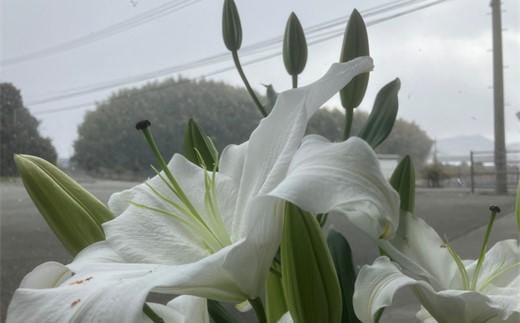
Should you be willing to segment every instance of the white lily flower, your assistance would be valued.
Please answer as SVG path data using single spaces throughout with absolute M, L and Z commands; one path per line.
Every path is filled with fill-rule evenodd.
M 187 294 L 237 303 L 258 297 L 280 242 L 282 214 L 280 199 L 288 200 L 314 213 L 336 212 L 344 215 L 366 232 L 376 237 L 390 236 L 396 228 L 398 219 L 398 195 L 390 186 L 382 174 L 373 150 L 361 139 L 353 138 L 341 143 L 331 143 L 318 136 L 303 137 L 307 123 L 315 111 L 354 77 L 372 69 L 372 60 L 366 56 L 346 63 L 334 64 L 321 79 L 309 85 L 280 94 L 271 114 L 261 121 L 246 144 L 226 146 L 220 159 L 218 172 L 212 172 L 196 166 L 180 155 L 175 155 L 167 166 L 170 174 L 162 172 L 147 182 L 112 196 L 108 205 L 117 217 L 103 225 L 107 240 L 93 245 L 83 250 L 69 267 L 74 272 L 96 278 L 98 274 L 105 279 L 119 281 L 122 274 L 127 288 L 124 293 L 138 295 L 136 303 L 109 303 L 116 310 L 103 312 L 105 322 L 120 320 L 115 313 L 125 311 L 129 318 L 128 322 L 140 322 L 136 319 L 141 316 L 141 306 L 128 304 L 143 303 L 149 291 L 177 294 Z M 42 302 L 62 292 L 60 287 L 48 290 L 46 295 L 40 295 Z M 118 297 L 120 290 L 115 287 L 102 291 L 106 297 L 112 293 Z M 75 307 L 76 311 L 96 311 L 97 306 L 105 308 L 102 303 L 89 308 Z M 24 302 L 31 297 L 28 292 L 12 301 Z M 91 289 L 85 293 L 97 294 L 97 290 Z M 83 320 L 87 322 L 101 322 L 102 320 Z
M 385 257 L 379 257 L 372 265 L 363 267 L 356 280 L 354 298 L 354 307 L 356 314 L 362 322 L 375 322 L 374 318 L 379 309 L 390 306 L 395 293 L 403 287 L 411 287 L 423 307 L 416 315 L 421 322 L 430 323 L 440 322 L 445 323 L 510 322 L 520 322 L 520 246 L 516 240 L 506 240 L 496 243 L 485 255 L 479 269 L 478 261 L 462 261 L 446 243 L 442 241 L 435 231 L 421 219 L 407 213 L 402 219 L 397 236 L 393 241 L 382 242 L 380 246 L 396 263 Z M 401 232 L 401 227 L 406 228 Z
M 75 275 L 65 266 L 56 262 L 47 262 L 38 266 L 24 278 L 15 294 L 10 306 L 7 322 L 35 322 L 48 323 L 71 322 L 116 322 L 112 319 L 116 317 L 118 322 L 128 322 L 151 323 L 151 319 L 141 311 L 128 311 L 124 309 L 135 307 L 141 309 L 144 303 L 147 292 L 139 292 L 134 280 L 128 278 L 141 274 L 137 269 L 133 272 L 124 270 L 117 272 L 94 273 L 95 277 L 85 274 Z M 154 303 L 147 303 L 154 313 L 162 318 L 165 323 L 210 323 L 205 298 L 184 295 L 175 298 L 166 305 Z M 112 320 L 107 320 L 107 312 L 111 313 Z M 121 302 L 126 306 L 117 306 Z

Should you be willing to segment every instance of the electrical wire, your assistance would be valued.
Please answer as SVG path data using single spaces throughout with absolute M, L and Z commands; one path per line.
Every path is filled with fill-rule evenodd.
M 437 0 L 432 2 L 387 16 L 369 21 L 366 22 L 367 27 L 376 25 L 406 15 L 446 2 L 447 0 Z M 312 46 L 316 44 L 324 42 L 340 36 L 343 34 L 344 30 L 342 28 L 329 31 L 317 38 L 308 42 L 308 46 Z M 36 111 L 32 112 L 39 115 L 73 110 L 95 105 L 96 101 L 60 108 Z M 281 51 L 277 51 L 273 53 L 243 62 L 242 66 L 250 65 L 276 57 L 281 55 Z M 234 66 L 229 66 L 205 74 L 200 77 L 207 77 L 212 76 L 226 72 L 235 68 Z M 169 87 L 175 86 L 175 84 L 163 84 L 165 85 L 158 86 L 148 89 L 141 90 L 140 94 L 144 92 L 153 91 L 157 91 Z M 129 93 L 129 95 L 116 97 L 112 100 L 127 99 L 136 94 L 134 93 Z M 73 96 L 86 94 L 88 93 L 82 93 L 80 94 L 76 94 Z M 101 89 L 95 89 L 94 93 Z M 47 102 L 37 103 L 40 104 Z
M 231 61 L 230 54 L 226 51 L 207 57 L 195 60 L 190 62 L 172 66 L 153 71 L 113 80 L 89 85 L 72 89 L 66 90 L 48 97 L 37 99 L 28 99 L 27 104 L 32 106 L 75 97 L 92 93 L 124 85 L 140 82 L 165 76 L 211 65 Z M 312 42 L 314 39 L 328 35 L 333 38 L 343 33 L 345 23 L 348 21 L 349 15 L 345 15 L 304 29 L 308 42 Z M 241 57 L 247 57 L 278 48 L 282 41 L 282 36 L 278 36 L 243 47 L 240 51 Z M 376 12 L 379 14 L 384 13 L 383 9 L 390 11 L 400 8 L 404 5 L 409 6 L 429 1 L 427 0 L 402 0 L 394 1 L 385 7 L 381 5 L 361 11 L 364 17 L 370 17 Z M 321 34 L 318 33 L 340 25 L 341 28 Z M 424 5 L 416 8 L 422 9 Z M 431 6 L 427 3 L 426 6 Z
M 203 0 L 174 0 L 157 7 L 144 12 L 140 14 L 128 19 L 107 27 L 59 44 L 32 52 L 15 57 L 5 59 L 0 61 L 0 65 L 4 66 L 8 66 L 17 64 L 54 55 L 63 52 L 72 50 L 113 36 L 127 31 L 149 22 L 153 21 L 179 11 L 193 5 Z

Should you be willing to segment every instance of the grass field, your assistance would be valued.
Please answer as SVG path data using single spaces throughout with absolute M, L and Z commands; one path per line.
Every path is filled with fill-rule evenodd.
M 51 232 L 32 203 L 21 184 L 15 181 L 4 181 L 0 183 L 1 282 L 1 297 L 0 306 L 1 320 L 5 321 L 5 315 L 9 301 L 22 278 L 38 264 L 51 260 L 66 263 L 72 259 Z M 469 235 L 486 224 L 489 218 L 488 204 L 497 204 L 503 209 L 502 216 L 512 214 L 514 196 L 474 195 L 456 190 L 421 190 L 417 193 L 416 204 L 416 214 L 432 225 L 441 235 L 445 235 L 451 240 L 457 240 Z M 341 219 L 331 218 L 328 223 L 336 229 L 344 233 L 349 239 L 358 265 L 370 262 L 377 256 L 377 251 L 372 242 Z M 134 183 L 103 181 L 93 181 L 81 184 L 103 201 L 107 201 L 111 193 L 130 187 Z M 416 307 L 408 304 L 386 312 L 381 322 L 411 322 Z M 480 242 L 477 236 L 463 245 L 462 256 L 474 258 L 477 254 Z M 395 302 L 401 305 L 410 298 L 405 294 Z M 499 236 L 499 232 L 494 232 L 493 241 L 506 238 Z

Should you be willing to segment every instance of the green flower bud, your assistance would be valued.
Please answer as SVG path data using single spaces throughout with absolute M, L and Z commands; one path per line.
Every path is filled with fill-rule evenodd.
M 38 157 L 27 155 L 15 155 L 15 161 L 27 192 L 50 227 L 69 252 L 74 255 L 92 243 L 106 239 L 101 224 L 113 218 L 111 212 L 95 197 L 76 182 L 52 164 Z
M 364 127 L 360 132 L 358 136 L 362 138 L 374 148 L 376 147 L 384 141 L 390 133 L 394 125 L 397 116 L 398 108 L 398 93 L 401 85 L 400 80 L 397 78 L 381 88 L 376 97 L 373 108 Z
M 218 162 L 218 155 L 217 150 L 211 139 L 207 136 L 193 119 L 189 119 L 185 133 L 184 144 L 184 153 L 186 158 L 199 166 L 204 165 L 208 170 L 213 170 Z
M 283 59 L 286 70 L 291 75 L 298 75 L 304 70 L 307 59 L 307 45 L 305 35 L 301 24 L 298 18 L 293 12 L 289 17 L 286 26 L 283 45 Z
M 227 48 L 231 51 L 236 51 L 241 48 L 242 36 L 242 32 L 239 14 L 234 0 L 225 0 L 223 8 L 222 29 L 224 42 Z
M 350 17 L 345 31 L 340 58 L 340 62 L 345 62 L 361 56 L 369 56 L 369 48 L 368 37 L 366 27 L 362 17 L 358 11 L 354 9 Z M 369 77 L 369 73 L 365 73 L 357 76 L 347 85 L 340 91 L 341 102 L 343 107 L 347 109 L 352 109 L 359 106 L 365 94 L 367 88 Z
M 333 323 L 341 323 L 342 306 L 341 292 L 333 261 L 327 247 L 319 224 L 314 216 L 287 202 L 285 208 L 281 248 L 282 285 L 287 306 L 295 322 L 304 323 L 310 322 Z
M 400 208 L 405 211 L 414 213 L 415 201 L 415 171 L 413 163 L 410 156 L 406 155 L 400 162 L 394 171 L 390 179 L 390 183 L 393 187 L 400 195 Z

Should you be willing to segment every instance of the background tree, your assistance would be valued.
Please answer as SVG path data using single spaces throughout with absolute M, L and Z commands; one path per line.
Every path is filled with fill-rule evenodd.
M 31 115 L 28 109 L 24 107 L 20 91 L 10 83 L 0 83 L 0 176 L 12 176 L 16 174 L 16 169 L 13 157 L 14 153 L 21 153 L 35 155 L 43 158 L 53 163 L 56 163 L 57 155 L 50 139 L 41 137 L 38 131 L 39 122 L 35 117 Z
M 168 159 L 173 153 L 182 151 L 185 128 L 189 119 L 193 118 L 215 142 L 219 150 L 229 144 L 238 144 L 248 139 L 251 132 L 258 124 L 260 116 L 250 98 L 245 90 L 218 82 L 202 80 L 192 80 L 180 78 L 147 85 L 142 88 L 123 90 L 113 95 L 106 101 L 98 105 L 96 110 L 88 113 L 78 132 L 79 136 L 75 144 L 75 153 L 73 160 L 77 165 L 93 175 L 119 178 L 152 175 L 150 165 L 154 163 L 154 159 L 140 134 L 133 128 L 136 122 L 143 119 L 152 121 L 152 129 L 161 150 Z M 427 155 L 432 141 L 415 125 L 400 119 L 386 143 L 379 148 L 380 152 L 400 154 L 410 153 L 420 163 Z M 321 134 L 331 140 L 341 140 L 344 116 L 343 111 L 322 109 L 311 119 L 308 132 Z M 356 134 L 367 119 L 367 114 L 358 112 L 355 117 L 353 130 Z M 274 96 L 268 95 L 264 100 L 269 110 Z
M 414 161 L 414 164 L 419 168 L 423 165 L 431 149 L 433 141 L 419 126 L 414 123 L 398 118 L 392 131 L 384 143 L 377 147 L 376 152 L 384 154 L 396 154 L 400 156 L 410 155 Z M 322 109 L 318 111 L 309 124 L 309 132 L 320 134 L 333 141 L 337 141 L 341 139 L 344 123 L 344 115 L 343 111 L 337 110 Z M 354 119 L 352 127 L 352 134 L 355 135 L 359 132 L 367 120 L 368 116 L 367 112 L 357 110 L 354 115 Z

